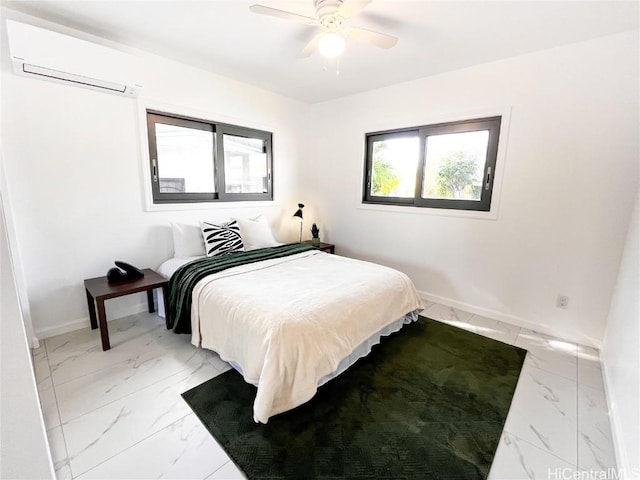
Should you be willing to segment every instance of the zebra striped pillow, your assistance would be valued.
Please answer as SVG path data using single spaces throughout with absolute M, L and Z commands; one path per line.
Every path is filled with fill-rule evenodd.
M 222 224 L 213 224 L 201 221 L 200 224 L 204 240 L 206 254 L 208 257 L 228 254 L 234 252 L 240 252 L 245 251 L 240 233 L 240 228 L 237 221 L 233 220 Z

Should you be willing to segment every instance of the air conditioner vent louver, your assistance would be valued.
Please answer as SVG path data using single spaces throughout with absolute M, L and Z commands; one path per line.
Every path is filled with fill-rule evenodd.
M 79 39 L 7 19 L 9 46 L 15 73 L 26 76 L 92 89 L 109 93 L 131 97 L 137 96 L 141 86 L 129 78 L 135 66 L 133 57 L 129 54 Z
M 27 64 L 23 64 L 23 73 L 42 76 L 53 79 L 66 81 L 86 86 L 94 87 L 125 94 L 126 86 L 109 82 L 101 81 L 96 79 L 59 71 Z

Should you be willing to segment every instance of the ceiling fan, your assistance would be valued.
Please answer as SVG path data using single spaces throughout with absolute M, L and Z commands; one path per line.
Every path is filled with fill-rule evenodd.
M 392 48 L 398 41 L 397 37 L 374 31 L 349 25 L 350 19 L 368 5 L 373 0 L 314 0 L 316 18 L 306 16 L 261 5 L 250 5 L 250 11 L 254 13 L 271 16 L 312 26 L 319 26 L 322 30 L 312 38 L 298 55 L 299 58 L 307 58 L 317 50 L 322 56 L 329 58 L 339 57 L 344 51 L 347 37 L 385 49 Z

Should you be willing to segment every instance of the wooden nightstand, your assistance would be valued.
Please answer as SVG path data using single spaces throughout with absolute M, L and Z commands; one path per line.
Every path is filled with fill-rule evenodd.
M 143 269 L 144 277 L 136 280 L 126 282 L 111 284 L 108 283 L 106 276 L 84 280 L 87 300 L 92 330 L 98 328 L 99 323 L 103 351 L 109 350 L 110 346 L 104 302 L 108 299 L 145 291 L 147 292 L 148 308 L 150 313 L 155 312 L 155 307 L 153 295 L 154 288 L 162 288 L 164 300 L 165 312 L 168 312 L 168 281 L 163 277 L 151 269 Z M 98 311 L 96 316 L 96 302 Z
M 328 253 L 333 254 L 335 253 L 335 246 L 334 244 L 326 243 L 321 242 L 317 244 L 314 244 L 312 240 L 308 240 L 303 242 L 307 244 L 311 245 L 320 250 Z

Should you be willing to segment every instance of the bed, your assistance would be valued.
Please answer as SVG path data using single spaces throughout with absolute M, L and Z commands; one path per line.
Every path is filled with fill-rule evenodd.
M 422 305 L 414 286 L 406 275 L 387 267 L 322 252 L 307 245 L 299 243 L 258 249 L 217 258 L 195 258 L 171 259 L 159 268 L 159 272 L 170 278 L 168 326 L 178 333 L 190 333 L 193 345 L 214 351 L 243 375 L 245 381 L 257 387 L 253 416 L 256 422 L 267 423 L 270 417 L 296 407 L 310 400 L 321 385 L 342 372 L 361 357 L 366 355 L 381 337 L 397 331 L 405 324 L 416 320 Z

